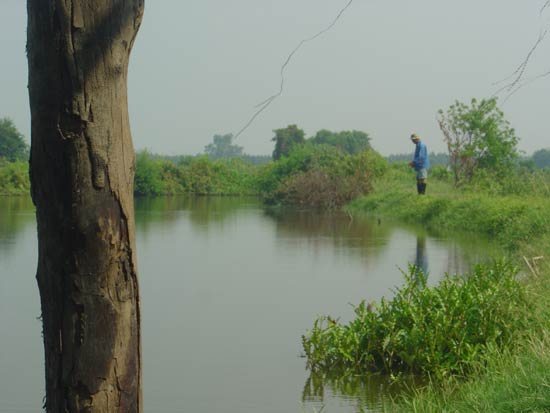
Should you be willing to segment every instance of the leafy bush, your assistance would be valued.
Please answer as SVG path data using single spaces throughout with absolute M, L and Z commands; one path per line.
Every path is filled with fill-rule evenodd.
M 357 372 L 375 371 L 388 373 L 407 372 L 431 374 L 442 377 L 457 373 L 462 374 L 481 362 L 487 352 L 505 348 L 516 339 L 516 332 L 524 331 L 528 309 L 525 286 L 517 278 L 517 269 L 507 262 L 495 262 L 491 265 L 479 265 L 469 274 L 459 277 L 445 277 L 436 287 L 427 287 L 427 276 L 413 266 L 405 274 L 405 284 L 396 291 L 395 297 L 391 300 L 382 299 L 379 305 L 365 305 L 364 301 L 355 308 L 355 319 L 345 326 L 330 317 L 321 317 L 315 321 L 313 328 L 302 339 L 308 367 L 313 370 L 350 369 Z
M 310 205 L 325 208 L 335 208 L 341 206 L 358 196 L 370 192 L 372 178 L 383 174 L 387 167 L 387 163 L 382 157 L 372 150 L 367 151 L 351 156 L 345 154 L 336 148 L 326 145 L 305 144 L 294 148 L 288 155 L 275 162 L 264 167 L 261 172 L 258 181 L 259 188 L 266 202 L 271 203 Z
M 30 182 L 28 172 L 28 163 L 24 161 L 10 162 L 0 160 L 0 194 L 5 195 L 15 195 L 30 194 Z
M 144 151 L 137 154 L 136 161 L 136 169 L 134 179 L 134 193 L 137 195 L 158 195 L 165 194 L 165 185 L 163 179 L 163 161 L 152 159 L 151 155 L 148 151 Z

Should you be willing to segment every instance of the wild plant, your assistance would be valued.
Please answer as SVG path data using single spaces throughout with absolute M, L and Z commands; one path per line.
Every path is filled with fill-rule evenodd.
M 355 318 L 345 326 L 329 316 L 319 317 L 309 332 L 301 338 L 308 366 L 312 371 L 349 370 L 360 372 L 374 371 L 394 374 L 405 372 L 434 375 L 441 378 L 453 374 L 466 374 L 471 367 L 481 362 L 487 352 L 507 347 L 514 339 L 517 332 L 526 331 L 527 313 L 527 303 L 524 284 L 517 279 L 517 269 L 508 262 L 496 261 L 489 265 L 477 265 L 472 272 L 463 276 L 446 276 L 436 287 L 427 286 L 427 275 L 413 265 L 404 274 L 404 284 L 395 290 L 395 296 L 389 300 L 384 298 L 376 305 L 362 303 L 354 308 Z

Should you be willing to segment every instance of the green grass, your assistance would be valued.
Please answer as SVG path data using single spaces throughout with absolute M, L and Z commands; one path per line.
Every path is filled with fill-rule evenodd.
M 413 175 L 404 165 L 392 167 L 385 176 L 375 182 L 373 194 L 354 201 L 348 208 L 351 213 L 391 217 L 401 221 L 417 223 L 432 229 L 473 234 L 495 240 L 503 247 L 503 252 L 515 259 L 525 276 L 520 282 L 525 293 L 529 321 L 516 330 L 517 335 L 505 346 L 490 346 L 482 358 L 470 364 L 468 375 L 451 375 L 443 379 L 439 378 L 412 393 L 406 393 L 386 408 L 387 411 L 410 412 L 550 412 L 550 339 L 546 331 L 550 325 L 550 259 L 547 255 L 550 242 L 550 174 L 543 172 L 528 173 L 521 171 L 505 180 L 497 181 L 490 176 L 482 176 L 461 188 L 454 188 L 444 174 L 439 175 L 444 179 L 430 179 L 426 196 L 416 196 Z M 539 262 L 538 275 L 532 274 L 522 257 L 546 256 Z
M 348 206 L 348 210 L 353 213 L 362 213 L 389 216 L 405 222 L 417 223 L 433 229 L 473 233 L 492 239 L 508 250 L 515 251 L 525 245 L 530 244 L 550 233 L 550 197 L 536 194 L 524 195 L 513 194 L 501 195 L 493 195 L 480 191 L 478 185 L 457 190 L 448 182 L 435 179 L 429 180 L 427 196 L 418 196 L 414 190 L 414 177 L 411 175 L 409 180 L 405 171 L 394 167 L 382 180 L 376 182 L 374 191 L 371 195 L 357 199 Z M 544 184 L 540 186 L 544 191 Z
M 525 345 L 513 352 L 493 352 L 486 362 L 473 374 L 474 378 L 465 382 L 449 380 L 442 383 L 436 383 L 418 390 L 411 396 L 398 399 L 393 406 L 388 406 L 387 411 L 428 413 L 453 412 L 505 413 L 526 412 L 550 412 L 550 336 L 546 335 L 532 339 Z

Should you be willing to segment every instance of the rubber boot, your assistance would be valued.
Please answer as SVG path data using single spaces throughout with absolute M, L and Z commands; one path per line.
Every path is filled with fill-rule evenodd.
M 422 194 L 422 183 L 417 183 L 417 192 L 418 194 Z
M 426 188 L 427 184 L 425 183 L 420 184 L 421 186 L 421 192 L 419 193 L 423 194 L 426 194 Z

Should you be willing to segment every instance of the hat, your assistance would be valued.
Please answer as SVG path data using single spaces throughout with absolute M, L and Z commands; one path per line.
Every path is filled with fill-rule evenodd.
M 418 140 L 420 139 L 418 135 L 416 133 L 412 133 L 414 134 L 411 134 L 410 139 L 413 140 Z

